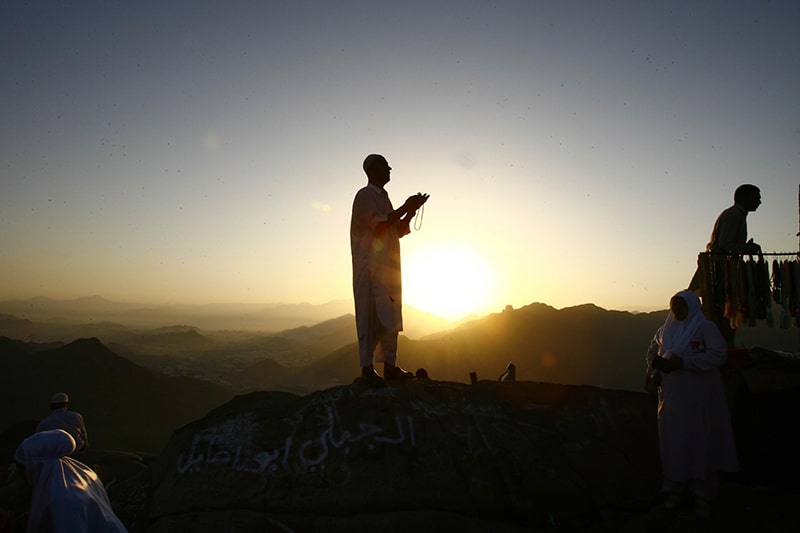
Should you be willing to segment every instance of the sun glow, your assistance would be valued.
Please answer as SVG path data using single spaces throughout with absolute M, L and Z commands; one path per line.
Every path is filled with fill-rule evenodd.
M 403 299 L 406 304 L 449 320 L 456 320 L 473 313 L 481 315 L 490 304 L 495 284 L 494 274 L 488 261 L 471 247 L 462 244 L 442 243 L 411 251 L 408 256 L 403 256 Z

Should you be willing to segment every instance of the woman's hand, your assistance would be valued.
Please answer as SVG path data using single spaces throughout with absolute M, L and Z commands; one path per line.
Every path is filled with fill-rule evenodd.
M 673 356 L 666 359 L 664 363 L 664 368 L 662 369 L 666 372 L 669 372 L 678 370 L 683 369 L 684 365 L 683 364 L 683 359 L 678 356 Z

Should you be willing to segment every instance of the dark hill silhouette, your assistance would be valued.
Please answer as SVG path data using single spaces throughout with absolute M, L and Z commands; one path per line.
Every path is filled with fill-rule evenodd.
M 6 337 L 0 336 L 0 353 L 7 351 L 9 352 L 16 351 L 21 354 L 30 354 L 37 353 L 42 351 L 56 349 L 62 347 L 66 343 L 60 342 L 47 342 L 43 343 L 33 342 L 26 342 L 22 340 L 17 340 Z
M 424 367 L 432 378 L 458 382 L 469 382 L 469 373 L 475 371 L 480 379 L 496 379 L 510 362 L 514 362 L 518 379 L 523 380 L 582 385 L 637 391 L 642 391 L 645 352 L 656 330 L 663 324 L 668 311 L 635 314 L 627 312 L 606 310 L 595 305 L 587 304 L 558 310 L 542 303 L 535 303 L 518 309 L 510 309 L 468 322 L 452 330 L 414 340 L 401 336 L 399 345 L 400 365 L 411 371 Z M 285 364 L 246 368 L 240 374 L 249 376 L 247 391 L 261 382 L 261 388 L 303 393 L 333 386 L 349 384 L 358 374 L 357 346 L 351 336 L 347 344 L 332 350 L 325 356 L 306 366 L 290 369 Z M 797 342 L 797 330 L 762 328 L 744 328 L 739 335 L 753 346 L 793 347 Z M 351 328 L 343 316 L 340 341 Z M 239 383 L 238 378 L 233 378 L 230 383 Z
M 468 371 L 476 371 L 479 378 L 496 379 L 502 372 L 508 362 L 515 362 L 517 379 L 640 391 L 643 385 L 643 373 L 645 353 L 655 332 L 664 322 L 668 311 L 635 314 L 621 311 L 610 311 L 591 304 L 569 307 L 558 310 L 540 302 L 517 309 L 510 309 L 470 322 L 443 334 L 417 341 L 407 340 L 400 348 L 400 364 L 411 370 L 424 366 L 434 378 L 462 382 L 468 379 Z M 750 344 L 797 351 L 797 330 L 762 328 L 744 328 L 740 333 Z
M 34 325 L 30 320 L 22 318 L 9 314 L 0 313 L 0 335 L 2 335 L 17 339 L 26 339 L 30 338 L 34 329 Z
M 644 354 L 655 331 L 663 323 L 666 312 L 639 314 L 605 310 L 591 304 L 558 310 L 544 304 L 536 303 L 516 310 L 508 310 L 469 322 L 453 330 L 419 340 L 410 340 L 401 335 L 399 347 L 399 364 L 410 371 L 424 367 L 432 378 L 456 382 L 469 382 L 469 372 L 476 372 L 480 379 L 497 379 L 509 362 L 515 362 L 518 380 L 597 386 L 642 391 Z M 351 342 L 312 364 L 289 372 L 261 373 L 264 388 L 297 392 L 308 392 L 337 385 L 349 384 L 358 374 L 357 344 Z
M 5 358 L 11 361 L 22 361 L 27 355 L 31 353 L 24 341 L 17 340 L 6 337 L 0 337 L 0 357 Z
M 591 304 L 558 309 L 538 302 L 518 309 L 511 309 L 467 322 L 454 329 L 415 340 L 400 336 L 400 364 L 408 369 L 426 368 L 433 378 L 466 383 L 474 370 L 480 379 L 495 379 L 510 361 L 516 364 L 518 379 L 569 384 L 583 384 L 637 391 L 641 391 L 644 353 L 655 331 L 663 323 L 667 310 L 640 314 L 606 310 Z M 103 324 L 92 326 L 105 331 L 101 340 L 119 354 L 139 365 L 166 375 L 192 377 L 244 391 L 267 388 L 304 394 L 328 386 L 348 384 L 358 373 L 353 316 L 348 314 L 313 325 L 295 328 L 272 334 L 238 331 L 203 332 L 192 326 L 176 326 L 140 331 Z M 763 346 L 797 352 L 797 331 L 761 328 L 743 328 L 738 337 L 751 346 Z
M 5 338 L 0 343 L 3 350 L 0 360 L 0 388 L 5 407 L 0 413 L 0 431 L 20 420 L 40 420 L 49 414 L 48 403 L 53 392 L 65 391 L 70 395 L 72 408 L 82 413 L 86 421 L 91 447 L 110 449 L 122 449 L 153 454 L 159 451 L 175 428 L 194 419 L 233 396 L 230 392 L 212 384 L 184 378 L 170 378 L 140 367 L 117 355 L 95 339 L 80 339 L 59 348 L 30 353 L 21 358 L 18 349 L 8 357 L 5 348 L 15 344 Z
M 292 390 L 292 381 L 291 377 L 295 372 L 295 370 L 281 365 L 271 359 L 267 359 L 252 365 L 241 371 L 236 372 L 230 377 L 229 382 L 236 385 L 237 389 L 244 391 L 271 390 Z
M 339 347 L 351 343 L 356 336 L 355 321 L 353 314 L 348 314 L 311 326 L 305 326 L 280 332 L 277 336 L 303 343 L 309 346 L 309 354 L 314 359 L 327 354 L 331 352 L 333 347 Z
M 292 339 L 276 334 L 268 335 L 251 332 L 218 332 L 202 333 L 186 325 L 184 330 L 172 326 L 169 331 L 151 330 L 136 332 L 127 331 L 124 335 L 114 335 L 103 340 L 114 352 L 145 368 L 170 376 L 187 376 L 243 390 L 252 390 L 252 378 L 240 372 L 249 366 L 270 360 L 289 368 L 308 364 L 315 358 L 330 351 L 331 340 L 316 341 L 314 334 L 316 330 L 313 326 L 306 330 L 308 334 L 304 341 L 297 332 Z
M 220 331 L 203 334 L 190 326 L 174 327 L 115 337 L 108 345 L 121 355 L 142 366 L 170 375 L 186 375 L 229 386 L 241 391 L 256 390 L 278 382 L 294 372 L 296 368 L 307 365 L 331 352 L 335 348 L 352 342 L 355 335 L 354 319 L 352 315 L 345 315 L 311 326 L 305 326 L 273 334 L 262 334 L 254 332 Z
M 265 390 L 281 390 L 303 394 L 314 390 L 323 389 L 339 385 L 349 384 L 360 372 L 358 365 L 358 344 L 352 343 L 329 354 L 310 365 L 288 372 L 282 380 L 278 380 L 276 376 L 265 376 L 270 384 Z M 401 336 L 400 340 L 399 349 L 403 349 L 405 338 Z
M 175 326 L 167 328 L 161 328 L 141 334 L 122 337 L 121 341 L 128 346 L 136 346 L 142 351 L 146 351 L 167 354 L 194 352 L 202 350 L 208 350 L 214 347 L 214 342 L 191 326 Z

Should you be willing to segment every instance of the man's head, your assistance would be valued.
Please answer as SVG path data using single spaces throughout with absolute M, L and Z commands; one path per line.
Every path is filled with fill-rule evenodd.
M 751 184 L 745 184 L 740 186 L 735 190 L 734 197 L 734 202 L 742 206 L 749 211 L 755 211 L 761 203 L 761 196 L 759 188 Z
M 50 402 L 50 410 L 62 409 L 66 409 L 68 405 L 69 401 L 69 397 L 66 393 L 60 392 L 62 393 L 57 393 L 52 396 Z
M 375 154 L 370 154 L 365 159 L 363 163 L 363 168 L 368 177 L 368 181 L 377 186 L 382 187 L 390 181 L 390 174 L 391 168 L 383 155 Z

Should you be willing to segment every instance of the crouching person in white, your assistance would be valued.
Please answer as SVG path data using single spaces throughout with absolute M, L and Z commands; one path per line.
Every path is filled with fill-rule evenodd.
M 15 452 L 14 461 L 23 473 L 32 490 L 31 507 L 26 531 L 40 533 L 63 532 L 98 532 L 109 533 L 126 532 L 126 529 L 114 513 L 102 482 L 91 468 L 67 456 L 75 450 L 76 443 L 72 436 L 64 430 L 56 429 L 37 433 L 23 441 Z

